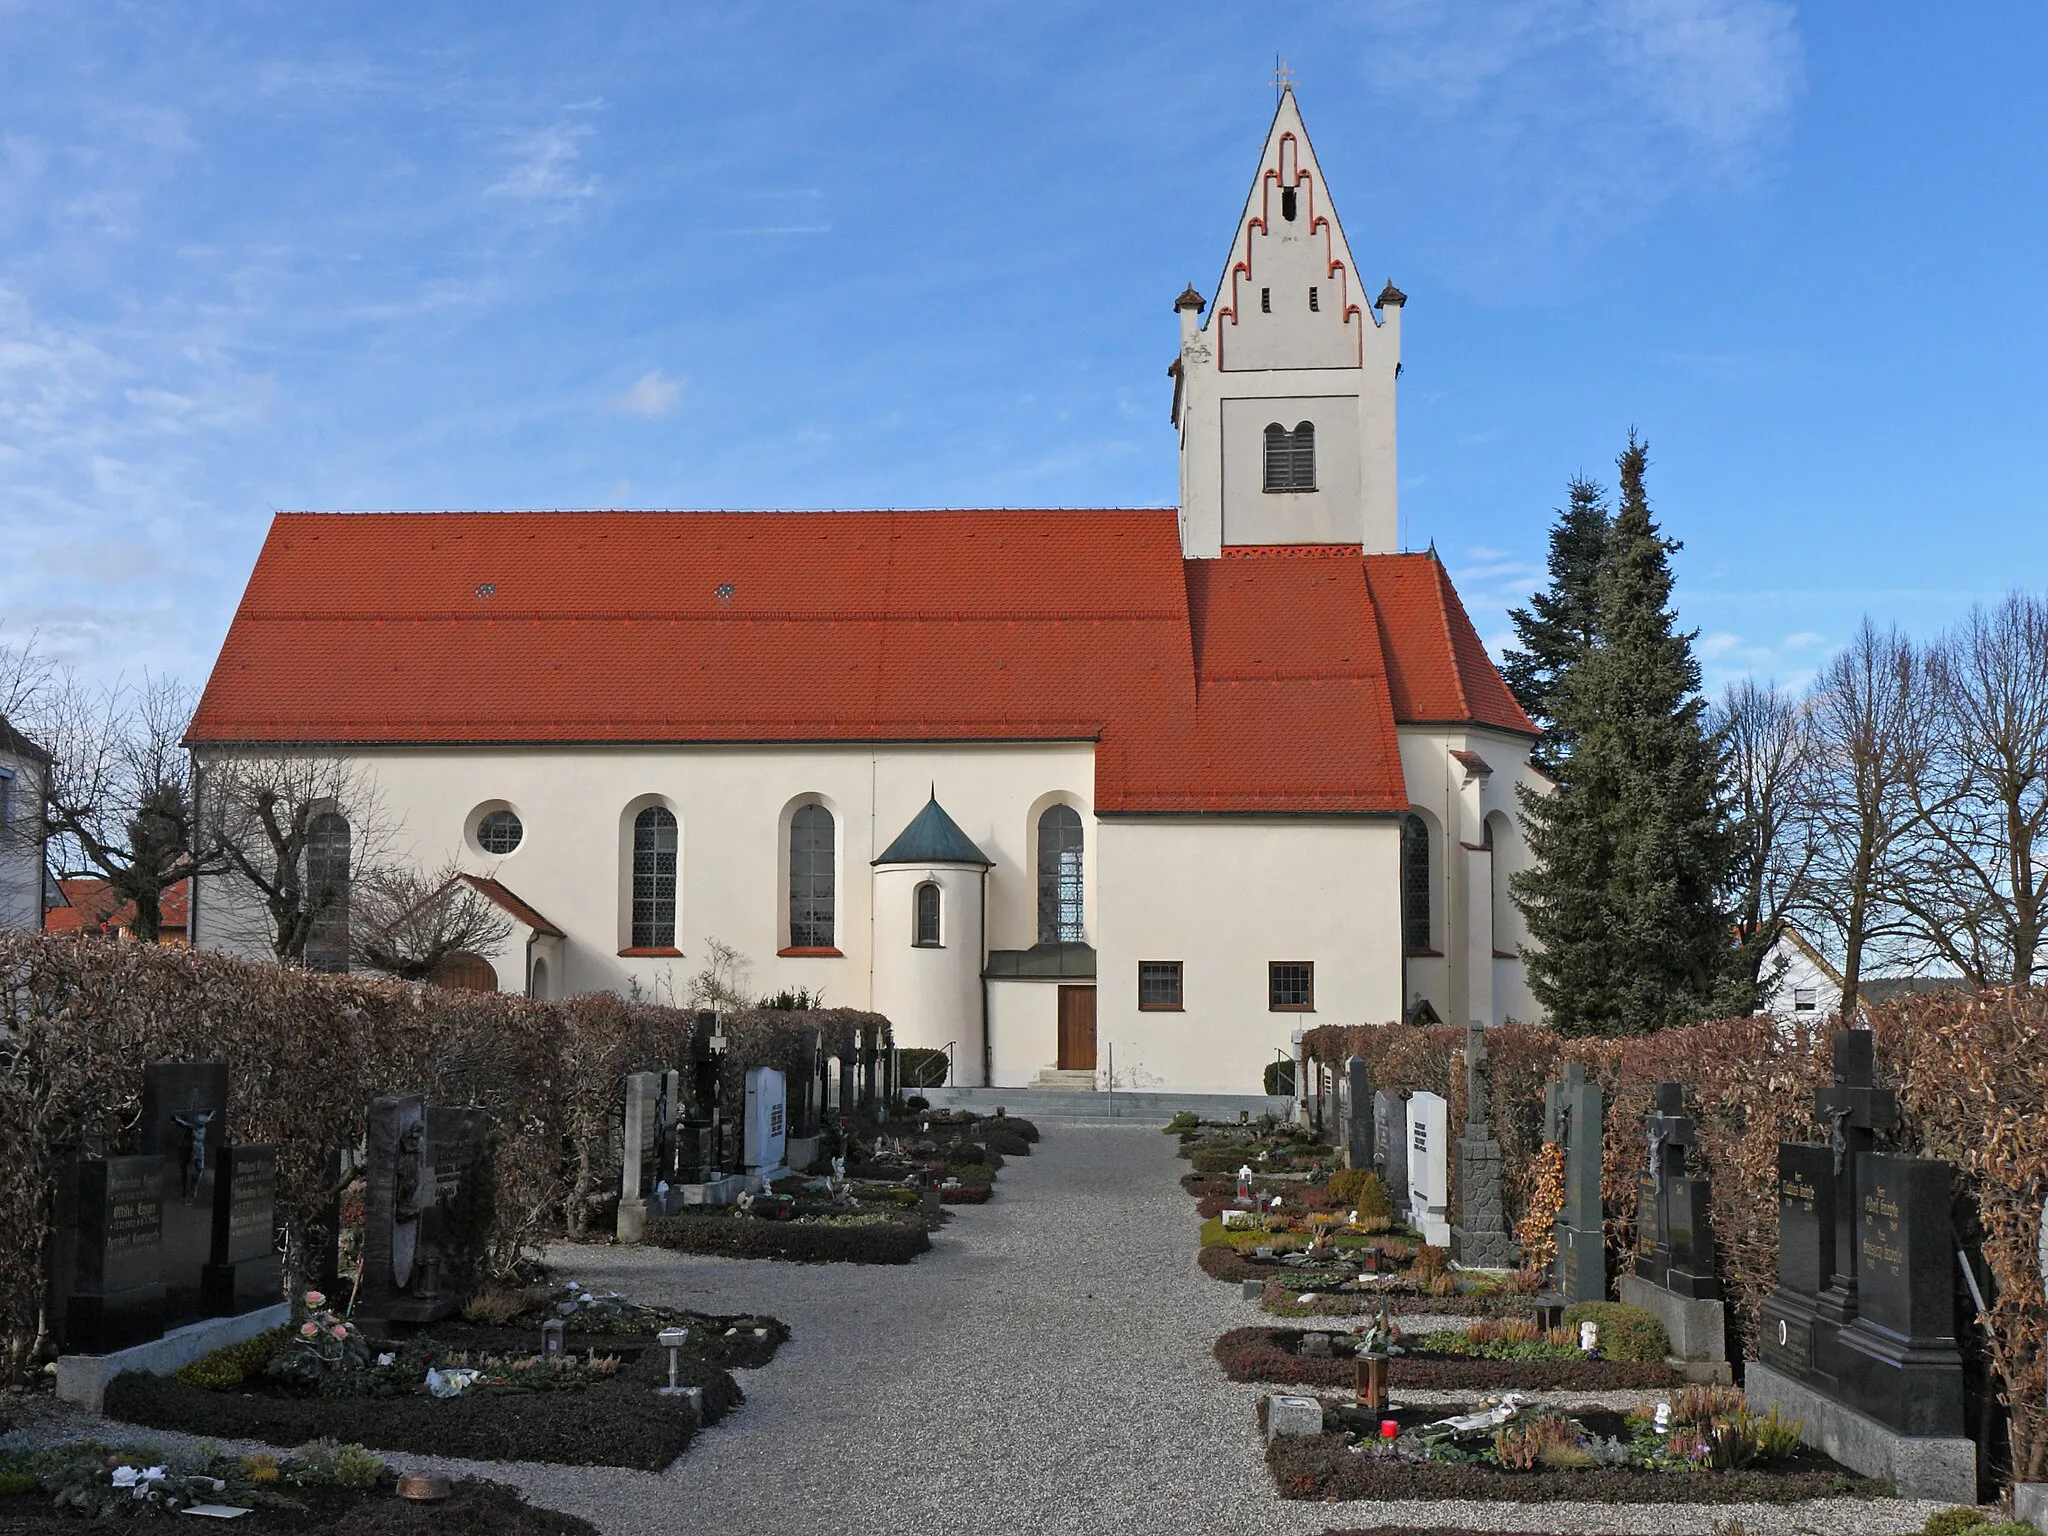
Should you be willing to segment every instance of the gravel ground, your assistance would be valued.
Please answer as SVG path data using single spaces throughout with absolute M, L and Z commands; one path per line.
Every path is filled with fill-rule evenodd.
M 655 1249 L 564 1247 L 550 1255 L 566 1275 L 643 1299 L 717 1312 L 766 1311 L 788 1321 L 795 1335 L 765 1370 L 738 1373 L 749 1400 L 664 1474 L 534 1465 L 442 1463 L 519 1484 L 534 1501 L 587 1517 L 615 1536 L 704 1531 L 729 1536 L 815 1531 L 893 1533 L 1317 1533 L 1334 1526 L 1469 1524 L 1480 1530 L 1706 1536 L 1716 1522 L 1739 1516 L 1754 1536 L 1914 1533 L 1936 1504 L 1834 1500 L 1791 1508 L 1387 1503 L 1302 1505 L 1275 1496 L 1254 1426 L 1259 1387 L 1225 1382 L 1208 1351 L 1219 1333 L 1267 1315 L 1194 1267 L 1192 1204 L 1176 1186 L 1173 1144 L 1153 1127 L 1049 1126 L 1033 1157 L 1011 1161 L 989 1206 L 959 1208 L 930 1253 L 907 1268 L 799 1265 L 678 1255 Z

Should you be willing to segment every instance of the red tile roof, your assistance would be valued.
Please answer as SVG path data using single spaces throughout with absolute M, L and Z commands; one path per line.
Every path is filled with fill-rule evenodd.
M 68 905 L 50 908 L 45 914 L 44 931 L 52 933 L 115 933 L 132 925 L 136 913 L 131 902 L 118 902 L 105 879 L 94 877 L 69 877 L 58 880 Z M 164 890 L 161 900 L 161 930 L 164 935 L 182 936 L 188 926 L 189 881 L 180 881 Z
M 461 873 L 457 877 L 498 906 L 518 922 L 541 934 L 559 938 L 565 937 L 564 933 L 499 881 L 494 878 Z
M 280 514 L 276 517 L 190 729 L 192 742 L 499 743 L 1094 739 L 1099 811 L 1389 811 L 1405 807 L 1394 720 L 1468 718 L 1528 731 L 1433 558 L 1314 547 L 1232 551 L 1225 561 L 1183 561 L 1173 510 L 1030 512 Z

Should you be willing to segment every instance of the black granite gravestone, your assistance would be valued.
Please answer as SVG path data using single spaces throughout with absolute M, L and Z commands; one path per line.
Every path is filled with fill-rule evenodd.
M 1392 1210 L 1398 1219 L 1404 1218 L 1409 1206 L 1407 1122 L 1407 1094 L 1392 1090 L 1380 1090 L 1374 1094 L 1374 1121 L 1375 1135 L 1373 1162 L 1386 1188 Z
M 204 1293 L 203 1270 L 212 1261 L 215 1194 L 220 1158 L 227 1139 L 229 1076 L 226 1063 L 148 1063 L 144 1069 L 139 1151 L 159 1158 L 162 1171 L 163 1220 L 161 1257 L 166 1326 L 176 1326 L 211 1315 Z
M 202 1271 L 202 1292 L 208 1315 L 230 1316 L 272 1305 L 283 1299 L 281 1257 L 276 1250 L 275 1208 L 277 1161 L 275 1145 L 230 1143 L 222 1149 L 216 1177 L 209 1261 Z
M 1552 1284 L 1566 1304 L 1606 1300 L 1606 1256 L 1601 1181 L 1604 1128 L 1604 1100 L 1599 1086 L 1587 1079 L 1581 1063 L 1567 1063 L 1563 1081 L 1546 1086 L 1545 1140 L 1560 1147 L 1564 1165 L 1563 1204 L 1554 1226 L 1557 1248 Z
M 1833 1329 L 1819 1315 L 1817 1303 L 1835 1269 L 1836 1232 L 1834 1154 L 1826 1144 L 1780 1143 L 1778 1151 L 1778 1285 L 1760 1310 L 1759 1357 L 1772 1368 L 1806 1385 L 1815 1382 L 1819 1356 L 1819 1336 Z
M 362 1267 L 356 1310 L 369 1317 L 396 1317 L 402 1305 L 411 1302 L 422 1217 L 433 1196 L 426 1146 L 425 1103 L 420 1094 L 373 1098 L 368 1111 Z
M 1874 1149 L 1876 1133 L 1890 1130 L 1898 1121 L 1896 1093 L 1876 1086 L 1873 1032 L 1846 1028 L 1833 1033 L 1834 1083 L 1814 1093 L 1815 1118 L 1829 1127 L 1835 1189 L 1834 1273 L 1815 1303 L 1818 1318 L 1831 1326 L 1817 1334 L 1816 1370 L 1820 1384 L 1840 1388 L 1839 1367 L 1832 1350 L 1835 1338 L 1856 1317 L 1859 1268 L 1857 1242 L 1861 1201 L 1857 1183 L 1861 1156 Z
M 428 1104 L 424 1113 L 427 1151 L 434 1192 L 421 1222 L 421 1255 L 429 1269 L 427 1288 L 416 1274 L 413 1290 L 418 1297 L 458 1307 L 474 1288 L 481 1274 L 494 1212 L 495 1191 L 489 1155 L 489 1115 L 485 1109 Z
M 163 1158 L 153 1154 L 76 1162 L 61 1186 L 57 1214 L 58 1242 L 53 1292 L 61 1307 L 60 1348 L 63 1353 L 103 1354 L 160 1338 L 165 1328 L 165 1290 L 162 1278 Z
M 691 1098 L 682 1122 L 677 1155 L 677 1182 L 710 1183 L 723 1176 L 724 1145 L 722 1099 L 725 1037 L 716 1031 L 717 1015 L 700 1011 L 691 1049 Z M 842 1096 L 850 1086 L 850 1080 L 842 1077 Z M 852 1105 L 842 1097 L 842 1113 Z
M 1864 1153 L 1859 1156 L 1857 1316 L 1836 1338 L 1836 1369 L 1842 1401 L 1903 1434 L 1921 1436 L 1960 1436 L 1965 1433 L 1962 1365 L 1954 1330 L 1957 1266 L 1951 1228 L 1951 1165 L 1942 1161 Z
M 1682 1084 L 1670 1082 L 1658 1084 L 1655 1109 L 1646 1122 L 1650 1165 L 1638 1182 L 1638 1233 L 1636 1275 L 1677 1295 L 1700 1300 L 1718 1299 L 1720 1292 L 1716 1274 L 1714 1237 L 1709 1219 L 1708 1182 L 1686 1175 L 1687 1154 L 1696 1141 L 1696 1125 L 1684 1111 Z
M 1355 1169 L 1370 1169 L 1374 1164 L 1374 1098 L 1368 1065 L 1362 1057 L 1354 1055 L 1344 1063 L 1345 1118 L 1343 1127 L 1346 1165 Z

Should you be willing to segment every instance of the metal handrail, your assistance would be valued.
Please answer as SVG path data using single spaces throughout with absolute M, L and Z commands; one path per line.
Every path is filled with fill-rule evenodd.
M 955 1070 L 955 1057 L 956 1041 L 948 1041 L 942 1048 L 946 1057 L 945 1073 L 940 1081 L 936 1083 L 925 1080 L 926 1067 L 922 1062 L 916 1071 L 917 1081 L 905 1085 L 920 1089 L 936 1086 L 949 1086 Z

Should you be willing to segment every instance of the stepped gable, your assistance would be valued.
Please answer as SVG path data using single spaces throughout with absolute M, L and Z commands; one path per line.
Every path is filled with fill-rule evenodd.
M 1094 740 L 1098 812 L 1394 812 L 1406 807 L 1394 720 L 1441 718 L 1456 699 L 1472 700 L 1471 718 L 1527 730 L 1446 583 L 1408 577 L 1408 564 L 1435 561 L 1312 546 L 1234 551 L 1223 561 L 1183 561 L 1175 510 L 744 513 L 648 512 L 278 514 L 189 730 L 194 745 L 324 743 L 354 745 Z

